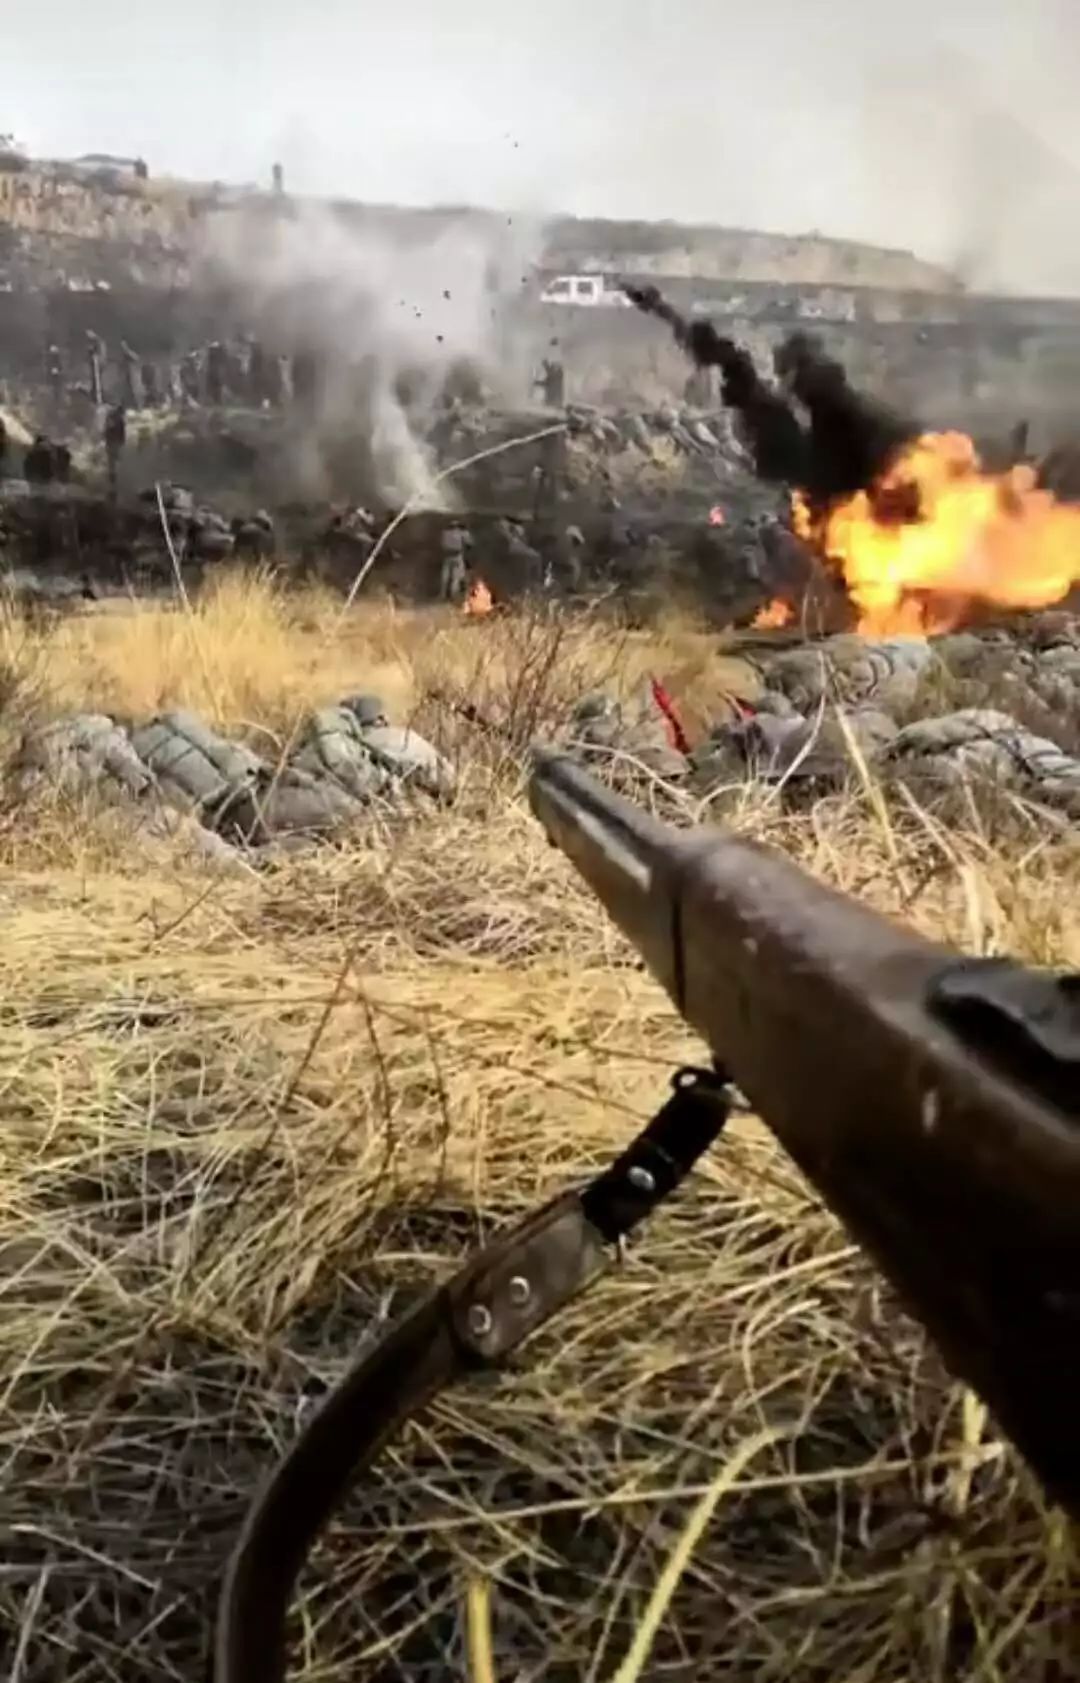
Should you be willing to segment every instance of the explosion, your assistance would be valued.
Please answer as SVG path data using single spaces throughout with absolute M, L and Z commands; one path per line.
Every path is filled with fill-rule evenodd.
M 491 591 L 484 580 L 478 576 L 472 583 L 462 604 L 462 610 L 465 615 L 473 617 L 485 617 L 493 611 L 494 603 Z
M 780 629 L 791 623 L 794 617 L 794 609 L 789 602 L 777 597 L 759 610 L 751 622 L 751 629 Z
M 1062 600 L 1080 580 L 1080 508 L 1058 502 L 1052 493 L 1039 488 L 1033 468 L 1020 464 L 998 474 L 984 472 L 973 441 L 963 433 L 926 433 L 901 448 L 868 490 L 860 490 L 817 511 L 803 492 L 793 497 L 793 529 L 837 569 L 859 614 L 858 630 L 867 636 L 928 635 L 953 629 L 978 601 L 1012 609 L 1045 607 Z

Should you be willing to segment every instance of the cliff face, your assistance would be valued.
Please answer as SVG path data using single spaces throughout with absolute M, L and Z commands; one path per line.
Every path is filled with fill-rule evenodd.
M 286 213 L 293 203 L 251 191 L 140 176 L 120 163 L 48 163 L 0 154 L 0 284 L 6 289 L 48 286 L 79 290 L 127 284 L 172 286 L 187 285 L 208 219 L 255 208 Z M 622 222 L 562 218 L 547 226 L 539 265 L 545 270 L 598 271 L 708 280 L 873 287 L 948 293 L 958 290 L 956 278 L 906 252 L 885 250 L 814 234 L 792 237 L 671 223 Z M 456 208 L 421 210 L 336 203 L 326 207 L 331 214 L 411 243 L 433 238 L 450 224 L 466 219 L 481 227 L 498 219 L 487 212 Z
M 119 179 L 106 185 L 72 167 L 39 165 L 0 159 L 0 286 L 9 291 L 51 290 L 90 291 L 126 284 L 168 286 L 186 284 L 193 222 L 185 194 L 156 189 L 137 179 Z
M 611 270 L 631 274 L 685 279 L 746 281 L 756 283 L 875 287 L 932 292 L 955 292 L 961 289 L 956 277 L 903 251 L 885 249 L 818 235 L 781 236 L 749 230 L 681 226 L 677 224 L 573 220 L 565 219 L 550 225 L 548 264 L 560 253 L 566 265 L 589 270 Z

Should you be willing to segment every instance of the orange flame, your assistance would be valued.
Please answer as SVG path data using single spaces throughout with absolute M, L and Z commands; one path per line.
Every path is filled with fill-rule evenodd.
M 794 610 L 791 604 L 781 598 L 775 598 L 759 610 L 751 622 L 751 629 L 770 629 L 781 628 L 789 624 L 794 619 Z
M 491 592 L 484 580 L 478 577 L 471 585 L 463 602 L 463 611 L 467 616 L 482 617 L 488 615 L 493 611 L 494 604 Z
M 1042 608 L 1063 599 L 1080 580 L 1080 508 L 1058 503 L 1052 493 L 1037 488 L 1035 471 L 1024 463 L 999 474 L 984 473 L 972 439 L 961 433 L 929 433 L 904 448 L 876 484 L 816 515 L 801 492 L 793 498 L 793 529 L 839 569 L 859 615 L 858 630 L 867 635 L 925 635 L 954 628 L 977 600 L 1012 608 Z

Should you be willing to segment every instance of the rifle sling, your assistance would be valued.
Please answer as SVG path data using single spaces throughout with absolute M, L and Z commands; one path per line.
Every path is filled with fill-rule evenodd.
M 282 1683 L 286 1673 L 286 1619 L 293 1588 L 311 1545 L 354 1481 L 417 1411 L 450 1383 L 499 1362 L 591 1282 L 608 1264 L 614 1247 L 675 1190 L 725 1125 L 730 1103 L 723 1074 L 685 1067 L 673 1077 L 671 1096 L 623 1154 L 585 1187 L 562 1194 L 470 1257 L 454 1277 L 424 1298 L 355 1363 L 308 1421 L 249 1510 L 226 1572 L 218 1613 L 213 1664 L 214 1683 Z

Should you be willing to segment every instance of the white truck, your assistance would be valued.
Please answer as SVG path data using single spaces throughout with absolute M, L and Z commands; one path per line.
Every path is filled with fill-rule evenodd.
M 546 284 L 541 292 L 540 301 L 545 304 L 566 305 L 582 307 L 632 307 L 620 287 L 611 284 L 603 274 L 560 275 Z

